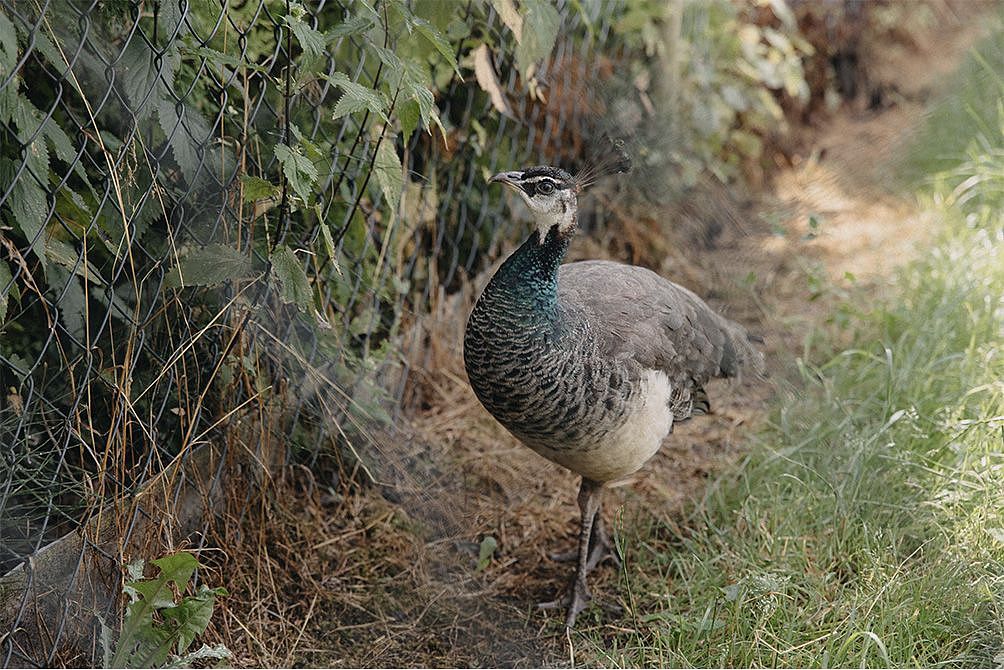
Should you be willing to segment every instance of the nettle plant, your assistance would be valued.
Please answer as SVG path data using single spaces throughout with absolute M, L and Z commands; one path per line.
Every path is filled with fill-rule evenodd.
M 400 211 L 406 176 L 399 151 L 417 130 L 446 135 L 435 102 L 432 79 L 438 66 L 460 74 L 452 45 L 430 22 L 414 14 L 405 3 L 385 2 L 378 7 L 356 1 L 341 21 L 322 33 L 310 23 L 327 23 L 326 16 L 310 16 L 299 4 L 292 4 L 282 23 L 289 29 L 289 44 L 298 46 L 292 73 L 282 72 L 275 82 L 285 104 L 283 118 L 277 129 L 278 139 L 271 148 L 274 169 L 241 176 L 242 199 L 259 211 L 268 211 L 274 224 L 265 228 L 265 242 L 269 249 L 272 279 L 282 301 L 329 323 L 338 315 L 331 310 L 347 304 L 359 292 L 375 292 L 391 299 L 394 287 L 384 269 L 397 260 L 388 255 Z M 318 109 L 304 108 L 305 100 L 334 89 L 340 92 L 333 105 Z M 348 323 L 353 335 L 371 331 L 358 321 Z M 346 64 L 356 65 L 354 71 L 342 71 Z
M 341 268 L 365 261 L 378 264 L 381 248 L 363 242 L 377 216 L 381 230 L 393 229 L 406 183 L 399 150 L 417 130 L 446 134 L 434 100 L 434 79 L 460 74 L 453 46 L 433 24 L 412 12 L 406 3 L 389 0 L 376 6 L 357 0 L 344 9 L 332 4 L 312 16 L 298 3 L 248 3 L 235 10 L 215 8 L 209 3 L 156 3 L 128 17 L 133 5 L 110 2 L 86 38 L 70 25 L 78 12 L 13 21 L 0 12 L 0 122 L 11 136 L 0 154 L 0 184 L 6 194 L 2 209 L 8 258 L 0 263 L 3 290 L 0 317 L 26 287 L 45 287 L 37 278 L 65 269 L 52 284 L 69 331 L 80 334 L 85 303 L 79 284 L 65 281 L 68 272 L 101 288 L 109 282 L 104 268 L 122 259 L 123 245 L 145 243 L 152 224 L 176 214 L 188 217 L 202 205 L 225 208 L 230 185 L 236 186 L 240 201 L 254 206 L 248 218 L 266 222 L 249 239 L 176 239 L 178 259 L 163 288 L 212 285 L 259 276 L 263 260 L 270 261 L 274 283 L 282 300 L 306 312 L 319 306 L 320 290 L 306 290 L 305 255 L 316 255 L 312 276 L 342 281 Z M 275 114 L 260 114 L 249 123 L 241 119 L 240 98 L 254 96 L 265 101 Z M 91 291 L 90 298 L 122 301 L 121 312 L 128 314 L 134 305 L 116 291 Z M 237 163 L 249 163 L 233 146 L 254 147 L 253 167 L 241 173 Z M 106 75 L 107 61 L 115 64 L 114 83 L 91 89 L 94 80 Z M 218 25 L 239 22 L 247 13 L 242 39 Z M 114 198 L 105 197 L 95 177 L 114 181 Z M 80 263 L 84 239 L 93 240 L 92 258 Z M 23 82 L 27 76 L 40 83 L 30 96 Z M 110 92 L 120 104 L 96 104 Z M 199 224 L 186 219 L 185 229 L 199 231 Z M 190 209 L 182 213 L 172 205 L 182 203 Z M 82 43 L 81 55 L 67 58 Z
M 490 24 L 488 3 L 404 2 L 393 0 L 379 3 L 355 2 L 348 5 L 341 20 L 335 23 L 327 10 L 312 14 L 294 3 L 283 20 L 289 28 L 290 44 L 299 48 L 292 77 L 275 81 L 287 100 L 293 100 L 273 148 L 277 169 L 242 176 L 243 199 L 258 210 L 276 205 L 277 243 L 272 253 L 274 278 L 283 300 L 308 313 L 313 308 L 320 324 L 344 319 L 350 336 L 371 341 L 393 331 L 397 309 L 414 278 L 429 278 L 416 268 L 426 263 L 422 246 L 411 238 L 436 224 L 460 225 L 451 215 L 441 216 L 438 182 L 452 175 L 461 182 L 471 170 L 480 176 L 490 174 L 488 131 L 498 120 L 457 115 L 474 100 L 474 109 L 505 94 L 492 67 L 470 76 L 478 67 L 474 53 L 491 48 L 498 58 L 512 59 L 530 96 L 538 90 L 537 67 L 555 45 L 560 19 L 556 9 L 544 0 L 528 0 L 517 6 L 508 0 L 491 2 L 512 40 L 498 45 L 498 27 Z M 309 302 L 303 277 L 285 273 L 293 254 L 312 257 L 306 272 L 318 303 Z M 306 99 L 334 100 L 316 110 L 299 108 Z M 377 300 L 359 300 L 359 295 L 376 296 Z M 509 153 L 507 147 L 494 147 L 496 153 Z M 340 308 L 356 303 L 348 315 Z
M 439 184 L 443 181 L 465 182 L 472 171 L 480 177 L 490 169 L 487 125 L 495 122 L 457 114 L 503 93 L 496 77 L 468 76 L 477 66 L 472 54 L 480 48 L 507 49 L 496 44 L 498 28 L 489 24 L 490 5 L 434 2 L 392 2 L 359 2 L 313 12 L 293 3 L 282 19 L 293 64 L 289 71 L 273 72 L 283 112 L 274 129 L 255 128 L 263 159 L 259 170 L 241 175 L 242 201 L 269 219 L 264 236 L 271 265 L 270 278 L 281 301 L 298 309 L 317 328 L 309 335 L 353 367 L 371 367 L 389 356 L 402 313 L 419 304 L 410 294 L 423 292 L 413 282 L 432 281 L 435 228 L 463 228 L 452 202 L 440 207 Z M 559 15 L 549 3 L 533 0 L 516 5 L 500 0 L 492 4 L 513 36 L 511 55 L 529 92 L 534 89 L 537 64 L 550 53 L 557 36 Z M 481 206 L 476 195 L 463 191 L 454 198 L 470 198 L 473 207 Z M 265 161 L 270 146 L 274 161 Z

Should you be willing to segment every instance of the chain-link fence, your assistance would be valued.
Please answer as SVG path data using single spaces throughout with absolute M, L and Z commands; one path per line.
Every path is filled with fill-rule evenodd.
M 610 29 L 616 5 L 581 1 L 553 8 L 546 3 L 383 3 L 197 2 L 95 2 L 2 0 L 0 13 L 0 576 L 0 657 L 4 666 L 92 663 L 99 655 L 97 616 L 114 623 L 122 563 L 136 556 L 154 557 L 181 540 L 198 547 L 220 523 L 239 529 L 248 507 L 223 505 L 235 490 L 247 503 L 258 485 L 286 463 L 335 462 L 349 469 L 368 466 L 361 448 L 373 425 L 390 424 L 407 391 L 407 363 L 423 345 L 416 324 L 437 292 L 450 292 L 489 264 L 500 240 L 521 234 L 514 226 L 502 226 L 500 193 L 487 191 L 484 178 L 494 172 L 538 162 L 575 163 L 597 110 L 591 90 L 618 67 Z
M 0 0 L 0 657 L 4 666 L 93 664 L 102 656 L 100 621 L 119 627 L 123 564 L 186 547 L 240 562 L 239 546 L 260 542 L 283 477 L 306 466 L 313 478 L 347 485 L 394 482 L 426 466 L 388 448 L 426 391 L 414 370 L 429 368 L 445 329 L 461 330 L 464 308 L 472 285 L 523 233 L 518 206 L 485 184 L 495 172 L 546 162 L 574 169 L 608 136 L 632 136 L 636 171 L 626 192 L 664 200 L 701 181 L 761 174 L 784 118 L 806 118 L 840 94 L 854 97 L 858 42 L 874 41 L 899 23 L 861 21 L 878 3 L 590 0 L 343 0 L 332 2 L 173 0 Z M 615 218 L 631 209 L 603 198 L 586 200 L 579 225 L 588 231 L 609 203 Z

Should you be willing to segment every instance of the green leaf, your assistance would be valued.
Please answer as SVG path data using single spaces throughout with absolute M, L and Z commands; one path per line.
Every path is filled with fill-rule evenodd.
M 28 373 L 33 367 L 32 363 L 27 360 L 22 356 L 16 353 L 6 353 L 9 363 L 9 368 L 17 378 L 19 382 L 24 382 L 27 377 Z
M 445 141 L 446 134 L 439 117 L 433 93 L 419 70 L 416 64 L 410 63 L 406 66 L 408 87 L 407 91 L 413 100 L 417 103 L 423 128 L 430 131 L 433 124 L 438 127 Z
M 183 591 L 198 566 L 198 561 L 191 553 L 182 551 L 151 561 L 152 565 L 160 569 L 160 573 L 156 581 L 165 583 L 173 582 L 179 591 Z M 173 605 L 173 596 L 166 601 L 166 605 L 158 605 L 159 607 Z
M 174 593 L 169 585 L 173 582 L 178 591 L 183 591 L 198 565 L 197 561 L 189 552 L 179 552 L 151 562 L 161 571 L 154 579 L 130 581 L 124 585 L 124 590 L 132 601 L 127 608 L 122 631 L 118 641 L 116 652 L 108 667 L 153 667 L 163 664 L 170 652 L 170 633 L 165 627 L 157 626 L 153 619 L 154 611 L 175 606 Z
M 417 17 L 413 17 L 412 22 L 419 35 L 426 39 L 445 59 L 458 76 L 460 74 L 456 57 L 453 48 L 440 31 L 436 29 L 433 25 L 424 19 Z
M 307 24 L 302 18 L 307 14 L 302 5 L 292 2 L 290 14 L 284 17 L 284 21 L 295 36 L 305 54 L 309 57 L 315 57 L 320 55 L 324 52 L 326 44 L 325 36 Z
M 282 166 L 284 175 L 291 186 L 304 203 L 310 203 L 312 188 L 318 178 L 318 172 L 313 163 L 302 152 L 301 147 L 291 147 L 279 143 L 275 148 L 275 155 Z
M 16 30 L 14 26 L 4 13 L 0 12 L 0 81 L 5 81 L 13 72 L 18 59 L 17 40 Z
M 14 107 L 12 117 L 17 129 L 16 135 L 19 141 L 30 147 L 26 159 L 39 177 L 47 177 L 48 165 L 48 152 L 40 135 L 45 118 L 38 108 L 24 96 L 17 96 Z
M 2 326 L 6 316 L 9 297 L 12 293 L 15 287 L 13 280 L 13 276 L 6 262 L 0 260 L 0 328 Z
M 52 40 L 40 30 L 36 30 L 34 34 L 35 43 L 34 48 L 42 54 L 55 71 L 55 78 L 61 81 L 65 80 L 73 86 L 75 90 L 79 90 L 78 85 L 73 77 L 66 76 L 70 68 L 63 53 L 57 48 Z
M 116 81 L 125 93 L 131 109 L 138 121 L 144 121 L 150 117 L 164 98 L 170 96 L 174 86 L 174 76 L 180 59 L 175 48 L 168 48 L 160 59 L 155 59 L 153 53 L 143 40 L 134 39 L 129 41 L 124 51 L 120 67 L 116 69 Z M 162 119 L 161 124 L 168 122 Z
M 471 35 L 471 26 L 466 22 L 456 18 L 455 20 L 451 21 L 447 27 L 447 38 L 452 42 L 457 43 Z
M 134 243 L 142 239 L 154 221 L 165 215 L 164 204 L 156 195 L 156 190 L 150 181 L 153 176 L 143 169 L 135 183 L 124 189 L 124 213 L 117 211 L 115 200 L 106 198 L 96 218 L 107 237 L 109 249 L 116 253 L 115 245 L 124 240 L 123 217 L 135 231 L 132 238 Z
M 206 630 L 211 618 L 215 602 L 215 593 L 204 586 L 197 596 L 184 598 L 177 606 L 165 608 L 161 612 L 167 621 L 173 624 L 174 634 L 177 640 L 177 653 L 184 654 L 195 638 Z
M 0 123 L 7 124 L 12 120 L 19 98 L 19 91 L 21 83 L 20 78 L 15 75 L 7 85 L 0 89 Z
M 184 19 L 187 14 L 190 21 L 198 27 L 199 12 L 193 11 L 194 0 L 189 0 L 185 3 L 174 0 L 165 0 L 158 3 L 159 8 L 157 25 L 162 39 L 168 39 L 177 33 L 179 39 L 189 31 Z
M 134 311 L 127 300 L 114 291 L 103 291 L 90 291 L 89 297 L 105 307 L 109 315 L 128 323 L 132 323 L 131 319 L 134 317 Z
M 324 154 L 320 149 L 310 138 L 303 134 L 295 124 L 291 124 L 291 130 L 300 147 L 304 150 L 306 156 L 313 162 L 317 162 L 323 159 Z
M 69 278 L 58 301 L 59 312 L 68 333 L 83 341 L 87 324 L 87 301 L 86 294 L 80 280 L 74 276 Z
M 213 172 L 202 153 L 213 135 L 211 127 L 196 109 L 183 103 L 176 103 L 171 95 L 166 95 L 158 101 L 157 109 L 160 125 L 167 138 L 173 155 L 189 186 L 197 186 Z
M 406 145 L 417 126 L 421 117 L 418 101 L 411 99 L 397 106 L 397 113 L 404 142 Z
M 370 0 L 356 0 L 355 6 L 367 14 L 369 20 L 375 23 L 380 23 L 381 19 L 381 15 L 374 6 L 375 3 Z
M 417 126 L 417 122 L 414 117 L 416 110 L 425 130 L 431 130 L 431 125 L 435 124 L 441 131 L 445 139 L 445 130 L 440 122 L 428 73 L 421 64 L 410 61 L 404 63 L 393 51 L 371 44 L 372 49 L 388 69 L 388 79 L 401 87 L 395 110 L 400 121 L 406 142 Z
M 270 72 L 270 68 L 253 63 L 247 60 L 206 47 L 194 47 L 186 43 L 182 43 L 178 45 L 179 54 L 186 57 L 195 57 L 218 69 L 228 66 L 236 70 L 255 72 L 267 76 Z M 230 85 L 237 85 L 235 81 Z M 244 88 L 238 87 L 242 92 Z
M 385 138 L 379 145 L 374 163 L 374 173 L 391 210 L 397 212 L 403 189 L 403 170 L 402 165 L 394 147 L 394 141 L 390 138 Z
M 165 667 L 174 650 L 184 655 L 196 636 L 203 633 L 208 625 L 217 596 L 226 595 L 226 589 L 212 589 L 202 586 L 196 595 L 182 597 L 177 603 L 175 593 L 183 593 L 198 566 L 196 559 L 188 552 L 180 552 L 151 562 L 159 569 L 159 574 L 153 579 L 142 579 L 142 561 L 126 566 L 131 580 L 123 588 L 130 599 L 123 622 L 123 627 L 113 656 L 108 655 L 111 633 L 102 623 L 101 637 L 104 653 L 104 667 L 117 668 L 146 667 Z M 175 659 L 166 667 L 183 667 L 185 659 L 193 660 L 224 657 L 229 654 L 223 647 L 205 648 Z
M 352 257 L 358 258 L 366 248 L 366 242 L 369 231 L 365 216 L 357 209 L 353 215 L 351 220 L 346 224 L 346 228 L 342 236 L 342 249 L 344 253 Z
M 387 79 L 392 82 L 395 87 L 398 82 L 405 74 L 405 67 L 404 62 L 393 50 L 374 44 L 366 45 L 377 54 L 381 61 L 388 71 Z
M 456 20 L 457 10 L 462 7 L 462 3 L 450 2 L 444 2 L 441 0 L 411 0 L 412 14 L 418 16 L 428 21 L 442 32 L 451 21 Z
M 53 295 L 64 326 L 69 334 L 82 340 L 86 323 L 86 296 L 80 281 L 69 271 L 57 265 L 49 265 L 45 273 L 48 286 Z
M 523 10 L 522 40 L 516 47 L 517 64 L 521 73 L 525 77 L 529 68 L 537 62 L 547 57 L 553 48 L 557 37 L 560 24 L 560 16 L 552 3 L 547 0 L 524 0 L 520 3 Z
M 242 185 L 243 201 L 247 203 L 254 202 L 261 199 L 276 196 L 279 190 L 277 186 L 266 180 L 255 176 L 245 174 L 240 176 L 240 180 Z
M 104 286 L 105 282 L 95 266 L 88 260 L 73 246 L 57 238 L 53 238 L 48 241 L 45 250 L 47 257 L 58 265 L 70 271 L 89 282 L 98 286 Z
M 405 67 L 406 75 L 404 92 L 417 104 L 423 128 L 431 132 L 432 124 L 438 127 L 445 141 L 446 134 L 439 117 L 432 90 L 426 83 L 427 79 L 416 64 L 410 63 Z
M 326 36 L 328 41 L 334 41 L 340 38 L 350 37 L 359 35 L 371 29 L 375 25 L 369 17 L 357 16 L 346 20 L 327 31 Z
M 219 244 L 210 244 L 206 246 L 195 249 L 180 258 L 178 263 L 166 275 L 164 282 L 165 288 L 173 288 L 191 286 L 208 286 L 220 284 L 231 280 L 246 279 L 253 276 L 251 257 L 232 247 Z
M 498 546 L 495 538 L 489 535 L 484 537 L 480 544 L 479 551 L 479 556 L 476 569 L 479 572 L 484 570 L 490 563 Z
M 54 119 L 50 118 L 45 121 L 43 128 L 43 133 L 57 158 L 71 167 L 82 180 L 89 182 L 83 166 L 83 162 L 77 159 L 77 151 L 72 141 L 63 129 L 58 125 Z
M 330 75 L 321 75 L 342 89 L 343 93 L 333 109 L 332 118 L 336 119 L 363 110 L 368 110 L 380 116 L 383 120 L 388 121 L 385 112 L 387 104 L 379 92 L 351 80 L 343 73 L 337 72 Z
M 45 252 L 46 237 L 44 230 L 47 221 L 48 209 L 46 194 L 33 176 L 27 171 L 22 171 L 15 183 L 9 199 L 6 204 L 9 209 L 11 217 L 23 234 L 31 249 L 39 259 L 44 269 L 47 265 L 47 258 Z
M 325 247 L 332 264 L 340 276 L 341 274 L 341 269 L 338 262 L 336 250 L 334 244 L 333 237 L 331 233 L 330 228 L 327 223 L 322 222 L 320 226 Z
M 285 304 L 295 304 L 301 312 L 306 312 L 310 307 L 313 297 L 309 281 L 300 262 L 292 251 L 286 245 L 279 245 L 273 252 L 271 258 L 273 279 L 279 283 L 279 297 Z
M 113 633 L 111 629 L 106 623 L 103 617 L 97 615 L 96 617 L 99 624 L 99 641 L 102 651 L 102 668 L 111 668 L 113 649 Z

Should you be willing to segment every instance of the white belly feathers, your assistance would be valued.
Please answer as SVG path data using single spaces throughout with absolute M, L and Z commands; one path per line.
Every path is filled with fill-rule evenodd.
M 673 416 L 669 406 L 671 387 L 667 376 L 663 371 L 647 370 L 642 375 L 640 392 L 636 396 L 635 406 L 628 409 L 626 422 L 603 438 L 601 446 L 579 450 L 557 451 L 541 447 L 533 447 L 536 451 L 546 458 L 560 464 L 582 476 L 598 482 L 610 482 L 627 476 L 637 471 L 657 452 L 672 429 Z

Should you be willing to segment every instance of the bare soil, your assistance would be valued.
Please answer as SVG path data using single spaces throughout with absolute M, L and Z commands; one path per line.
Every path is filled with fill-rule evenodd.
M 547 552 L 572 548 L 577 526 L 576 477 L 520 445 L 482 409 L 467 385 L 460 356 L 464 320 L 476 290 L 488 280 L 485 275 L 463 294 L 440 298 L 428 326 L 430 344 L 413 375 L 418 400 L 410 415 L 410 433 L 380 438 L 382 454 L 393 466 L 377 474 L 386 486 L 331 494 L 303 484 L 296 494 L 304 500 L 302 512 L 277 522 L 276 538 L 289 538 L 271 552 L 261 570 L 289 585 L 287 603 L 260 617 L 266 624 L 247 629 L 249 660 L 311 666 L 482 666 L 567 665 L 575 661 L 558 613 L 536 611 L 534 603 L 553 598 L 566 584 L 571 567 L 548 560 Z M 912 132 L 922 123 L 924 105 L 980 35 L 977 22 L 956 23 L 948 16 L 914 45 L 890 47 L 870 73 L 885 93 L 873 108 L 848 103 L 817 127 L 804 130 L 803 148 L 762 193 L 744 202 L 720 188 L 696 204 L 623 216 L 599 235 L 577 241 L 572 258 L 614 255 L 650 263 L 662 274 L 697 291 L 715 307 L 765 337 L 773 384 L 717 384 L 709 390 L 714 414 L 678 425 L 660 452 L 641 472 L 606 495 L 605 513 L 609 523 L 641 513 L 673 522 L 714 476 L 735 463 L 777 396 L 795 389 L 794 363 L 821 327 L 840 334 L 839 298 L 850 293 L 863 305 L 885 286 L 894 268 L 923 251 L 937 224 L 910 197 L 896 194 L 889 177 Z M 616 570 L 604 566 L 591 575 L 591 588 L 599 601 L 617 602 Z M 617 615 L 603 613 L 582 618 L 583 625 L 607 625 L 615 635 Z M 479 549 L 487 536 L 498 543 L 487 565 L 478 571 Z M 714 219 L 713 234 L 708 234 L 707 217 Z

